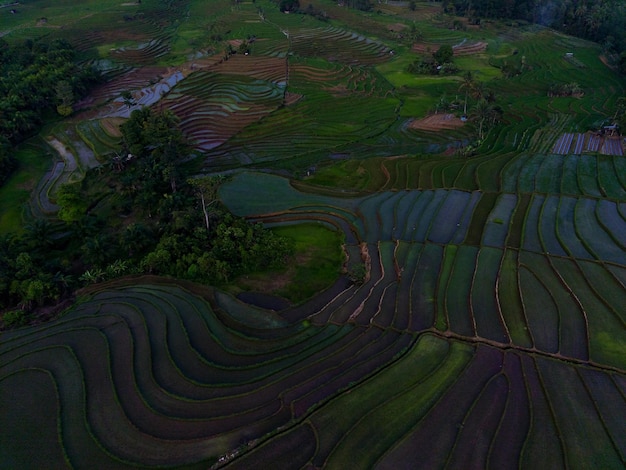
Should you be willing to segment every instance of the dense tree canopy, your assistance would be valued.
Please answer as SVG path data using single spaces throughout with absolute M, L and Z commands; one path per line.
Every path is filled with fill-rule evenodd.
M 37 220 L 28 225 L 24 235 L 0 238 L 0 308 L 19 307 L 25 311 L 56 301 L 80 285 L 133 273 L 151 273 L 216 284 L 230 281 L 239 274 L 283 266 L 292 250 L 290 243 L 259 224 L 252 224 L 231 214 L 218 202 L 217 189 L 224 179 L 220 177 L 193 177 L 185 163 L 192 157 L 190 145 L 178 127 L 178 118 L 170 111 L 157 112 L 146 108 L 134 112 L 121 127 L 123 147 L 108 165 L 90 171 L 83 181 L 61 185 L 56 201 L 60 206 L 59 217 L 62 225 L 53 227 L 49 222 Z M 15 325 L 20 324 L 24 316 L 15 316 Z
M 543 0 L 443 0 L 442 5 L 444 11 L 473 18 L 505 18 L 518 19 L 551 27 L 569 34 L 599 42 L 609 51 L 619 53 L 626 51 L 626 4 L 621 0 L 555 0 L 547 2 Z
M 9 44 L 0 37 L 0 183 L 4 180 L 13 167 L 11 147 L 36 131 L 42 122 L 45 113 L 55 109 L 62 115 L 72 114 L 71 106 L 75 100 L 84 96 L 92 85 L 100 79 L 97 71 L 90 67 L 82 67 L 77 64 L 75 51 L 67 41 L 57 39 L 50 42 L 27 40 L 17 44 Z

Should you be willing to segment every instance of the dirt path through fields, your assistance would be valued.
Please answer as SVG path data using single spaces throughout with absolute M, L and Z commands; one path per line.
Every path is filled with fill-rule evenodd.
M 52 146 L 59 154 L 65 163 L 65 172 L 70 173 L 76 170 L 78 167 L 77 161 L 74 155 L 70 152 L 67 149 L 59 140 L 53 138 L 46 141 Z

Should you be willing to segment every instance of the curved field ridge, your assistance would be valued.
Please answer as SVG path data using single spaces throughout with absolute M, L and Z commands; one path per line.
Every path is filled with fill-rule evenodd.
M 404 1 L 378 2 L 373 13 L 361 13 L 338 2 L 314 2 L 308 8 L 329 13 L 330 22 L 320 22 L 311 15 L 283 14 L 270 2 L 167 0 L 116 4 L 115 12 L 87 14 L 65 28 L 36 28 L 57 37 L 80 36 L 77 48 L 84 52 L 99 46 L 97 65 L 109 79 L 75 107 L 79 112 L 71 129 L 54 125 L 51 137 L 86 158 L 56 163 L 35 190 L 32 211 L 41 216 L 55 213 L 54 190 L 72 171 L 76 176 L 119 145 L 116 127 L 134 109 L 123 102 L 121 92 L 131 90 L 137 104 L 172 109 L 196 147 L 205 152 L 202 171 L 234 171 L 218 195 L 232 212 L 269 226 L 315 222 L 344 233 L 347 273 L 366 269 L 361 283 L 344 275 L 309 301 L 276 311 L 257 308 L 218 290 L 156 277 L 126 278 L 95 287 L 55 322 L 0 333 L 0 468 L 369 469 L 425 468 L 622 469 L 626 467 L 626 169 L 622 140 L 586 129 L 597 129 L 624 93 L 624 82 L 600 62 L 598 46 L 533 26 L 450 29 L 436 12 L 442 7 L 419 1 L 413 13 Z M 494 92 L 504 112 L 502 123 L 490 128 L 473 156 L 463 156 L 476 131 L 476 121 L 457 126 L 449 113 L 432 115 L 438 96 L 462 96 L 456 77 L 417 77 L 405 73 L 408 33 L 425 37 L 412 50 L 426 55 L 443 44 L 452 45 L 460 70 L 475 70 L 478 81 Z M 575 97 L 546 96 L 551 84 L 571 82 L 573 74 L 584 93 Z M 216 49 L 219 36 L 236 49 L 248 38 L 249 54 Z M 502 68 L 527 60 L 520 75 L 501 80 Z M 271 173 L 303 176 L 292 181 Z M 201 43 L 206 52 L 189 55 Z M 562 60 L 573 49 L 577 59 Z M 422 16 L 435 21 L 422 26 Z
M 270 224 L 306 222 L 321 222 L 344 232 L 350 253 L 359 253 L 358 246 L 366 247 L 372 262 L 366 283 L 342 291 L 326 304 L 304 305 L 289 309 L 282 314 L 292 320 L 309 320 L 318 325 L 325 324 L 375 326 L 414 333 L 433 328 L 463 336 L 480 338 L 502 347 L 513 347 L 585 363 L 602 364 L 622 370 L 626 367 L 626 359 L 606 336 L 611 334 L 617 342 L 626 342 L 623 287 L 614 282 L 614 294 L 599 288 L 598 278 L 615 279 L 609 268 L 622 273 L 626 270 L 622 234 L 626 227 L 615 203 L 604 200 L 550 196 L 526 200 L 511 194 L 493 195 L 452 190 L 398 191 L 381 192 L 361 198 L 337 198 L 300 193 L 283 178 L 266 174 L 243 172 L 221 188 L 220 195 L 233 212 Z M 515 219 L 525 223 L 520 250 L 508 230 L 521 230 Z M 358 263 L 361 259 L 353 256 L 347 263 Z M 518 210 L 523 211 L 520 216 L 511 217 Z
M 586 367 L 526 350 L 504 349 L 467 337 L 434 332 L 414 333 L 382 325 L 342 326 L 289 323 L 256 310 L 256 327 L 238 321 L 247 307 L 224 297 L 215 306 L 177 286 L 160 283 L 99 291 L 62 318 L 43 327 L 25 329 L 3 334 L 0 349 L 0 398 L 10 404 L 18 393 L 21 399 L 0 416 L 2 466 L 31 461 L 12 437 L 14 428 L 45 452 L 46 466 L 84 468 L 96 462 L 109 468 L 166 467 L 206 468 L 216 463 L 236 468 L 257 468 L 262 461 L 283 462 L 286 469 L 310 465 L 331 468 L 371 468 L 428 461 L 433 466 L 469 462 L 478 468 L 487 464 L 506 467 L 522 462 L 527 469 L 540 464 L 538 458 L 556 461 L 578 460 L 618 469 L 623 458 L 623 425 L 611 411 L 626 409 L 623 374 L 598 367 Z M 37 432 L 19 422 L 37 408 Z M 594 430 L 591 439 L 578 440 L 582 427 Z M 539 440 L 549 454 L 540 456 L 532 449 Z M 541 413 L 544 407 L 554 408 L 554 413 Z
M 622 203 L 583 196 L 543 196 L 450 189 L 387 191 L 351 198 L 309 194 L 297 190 L 284 178 L 263 173 L 241 172 L 221 187 L 220 198 L 234 212 L 268 224 L 321 222 L 345 233 L 348 267 L 367 259 L 365 282 L 356 285 L 341 277 L 336 284 L 306 303 L 275 312 L 252 307 L 224 293 L 205 290 L 200 297 L 166 280 L 123 287 L 103 286 L 54 323 L 3 333 L 0 337 L 0 396 L 4 404 L 21 395 L 29 409 L 41 409 L 37 434 L 22 422 L 28 410 L 20 405 L 1 415 L 0 455 L 2 466 L 16 466 L 30 458 L 12 438 L 13 427 L 46 452 L 56 467 L 85 468 L 98 461 L 107 468 L 156 467 L 260 467 L 259 462 L 283 462 L 282 467 L 388 468 L 400 465 L 498 467 L 570 466 L 572 461 L 594 468 L 622 468 L 624 460 L 624 420 L 616 418 L 626 409 L 626 362 L 621 345 L 626 344 L 626 299 Z M 523 232 L 517 239 L 510 231 L 517 227 Z

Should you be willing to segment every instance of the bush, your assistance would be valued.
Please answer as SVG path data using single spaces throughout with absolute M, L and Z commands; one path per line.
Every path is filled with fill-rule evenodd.
M 367 269 L 365 263 L 358 263 L 351 267 L 348 273 L 348 276 L 353 283 L 360 285 L 364 283 L 367 275 Z
M 25 311 L 21 310 L 16 310 L 12 311 L 7 311 L 2 317 L 3 323 L 6 328 L 15 328 L 26 325 L 28 321 L 28 316 Z

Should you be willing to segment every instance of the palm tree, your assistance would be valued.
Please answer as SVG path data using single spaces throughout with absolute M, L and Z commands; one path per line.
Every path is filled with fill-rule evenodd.
M 492 110 L 490 105 L 488 104 L 486 100 L 482 99 L 477 102 L 472 111 L 472 118 L 477 121 L 479 126 L 479 130 L 478 134 L 479 136 L 479 140 L 482 140 L 484 135 L 483 131 L 485 122 L 489 119 Z
M 107 273 L 115 277 L 119 277 L 123 275 L 128 271 L 129 265 L 127 261 L 118 259 L 111 264 L 107 267 Z
M 50 248 L 53 244 L 52 234 L 54 227 L 50 222 L 44 219 L 36 219 L 25 226 L 25 237 L 29 243 L 33 246 L 35 250 L 44 250 Z
M 140 222 L 129 224 L 122 233 L 120 243 L 123 249 L 127 252 L 129 257 L 132 257 L 139 253 L 151 243 L 151 234 L 148 228 Z
M 488 92 L 484 82 L 478 81 L 474 81 L 473 85 L 471 86 L 470 93 L 473 98 L 477 100 L 486 99 Z
M 489 104 L 485 99 L 482 99 L 477 102 L 472 111 L 472 119 L 478 122 L 479 129 L 478 130 L 478 134 L 479 140 L 482 140 L 484 136 L 484 132 L 486 127 L 488 128 L 496 124 L 499 120 L 502 114 L 502 111 L 500 107 Z
M 81 248 L 83 253 L 84 259 L 87 263 L 96 266 L 103 266 L 111 255 L 112 247 L 109 237 L 101 233 L 99 233 L 87 239 Z
M 88 270 L 83 273 L 79 278 L 79 280 L 90 283 L 95 283 L 103 279 L 104 273 L 102 270 L 98 269 L 93 269 L 95 270 Z
M 470 92 L 474 86 L 474 76 L 472 72 L 468 70 L 462 76 L 462 82 L 459 87 L 459 91 L 465 91 L 464 109 L 463 113 L 466 117 L 467 113 L 467 104 L 468 96 Z
M 70 292 L 70 286 L 74 281 L 73 276 L 64 273 L 58 270 L 53 277 L 53 282 L 58 286 L 61 296 L 65 296 L 66 294 Z

